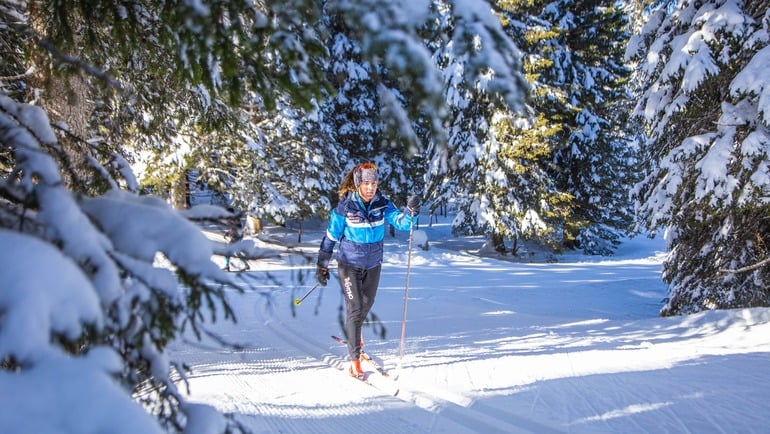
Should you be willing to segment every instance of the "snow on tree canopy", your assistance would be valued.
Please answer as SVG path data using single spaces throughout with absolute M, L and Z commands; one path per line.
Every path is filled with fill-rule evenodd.
M 19 432 L 20 428 L 29 433 L 78 433 L 149 434 L 162 433 L 155 420 L 134 401 L 110 375 L 120 369 L 121 363 L 117 355 L 110 349 L 95 348 L 83 357 L 52 356 L 25 370 L 23 374 L 0 370 L 0 408 L 4 409 L 0 422 L 0 432 L 7 433 Z M 30 275 L 52 275 L 38 272 L 40 265 L 36 263 L 35 268 L 25 268 L 24 272 Z M 62 274 L 56 274 L 56 280 L 60 281 Z M 50 288 L 63 288 L 53 284 Z M 49 295 L 57 291 L 50 290 Z
M 21 362 L 34 362 L 54 351 L 49 343 L 53 334 L 60 334 L 74 341 L 82 332 L 83 324 L 88 323 L 100 326 L 102 322 L 100 303 L 94 288 L 89 280 L 72 260 L 50 245 L 36 238 L 0 228 L 0 245 L 14 247 L 10 249 L 0 249 L 0 261 L 4 269 L 0 276 L 0 312 L 3 312 L 0 330 L 0 360 L 10 356 Z M 56 270 L 56 273 L 39 272 L 45 270 Z
M 18 146 L 15 150 L 14 156 L 21 163 L 36 170 L 21 172 L 22 185 L 27 191 L 31 191 L 34 185 L 33 177 L 38 176 L 43 182 L 58 182 L 60 178 L 57 165 L 46 153 L 40 152 L 40 142 L 49 145 L 55 145 L 57 141 L 46 114 L 40 107 L 24 104 L 18 104 L 6 96 L 0 94 L 0 109 L 15 118 L 18 123 L 14 122 L 11 117 L 0 116 L 0 131 L 5 133 L 0 137 L 3 141 L 23 143 L 25 146 Z M 30 133 L 35 131 L 35 136 Z
M 748 64 L 735 78 L 730 86 L 730 91 L 734 96 L 738 96 L 742 93 L 755 93 L 758 97 L 758 110 L 765 124 L 770 123 L 770 76 L 767 74 L 770 69 L 770 46 L 767 46 L 757 52 Z
M 221 271 L 211 259 L 212 251 L 211 242 L 203 235 L 198 227 L 180 214 L 173 211 L 168 203 L 159 198 L 150 196 L 139 196 L 120 190 L 111 190 L 103 196 L 83 199 L 82 209 L 100 225 L 104 232 L 109 236 L 116 248 L 125 253 L 152 263 L 158 249 L 174 264 L 183 268 L 197 270 L 209 276 L 216 276 L 221 279 Z

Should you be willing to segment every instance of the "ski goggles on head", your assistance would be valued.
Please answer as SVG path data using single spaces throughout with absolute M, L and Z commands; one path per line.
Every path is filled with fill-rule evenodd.
M 354 174 L 354 183 L 357 188 L 364 182 L 378 182 L 378 177 L 377 168 L 375 164 L 370 162 L 367 162 L 360 165 L 355 169 Z

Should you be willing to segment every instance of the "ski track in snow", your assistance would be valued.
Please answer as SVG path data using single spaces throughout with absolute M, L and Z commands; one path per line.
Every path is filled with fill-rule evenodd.
M 508 410 L 480 404 L 466 407 L 452 401 L 469 401 L 451 390 L 451 379 L 443 378 L 444 389 L 431 381 L 397 381 L 399 392 L 395 398 L 386 391 L 346 376 L 347 358 L 345 346 L 334 343 L 329 336 L 330 345 L 325 346 L 312 339 L 304 338 L 302 331 L 283 321 L 274 312 L 274 304 L 265 302 L 264 297 L 245 297 L 259 305 L 252 310 L 253 317 L 248 316 L 249 308 L 238 311 L 239 324 L 260 324 L 252 336 L 260 342 L 241 343 L 247 350 L 231 352 L 186 347 L 175 351 L 177 357 L 194 368 L 189 378 L 196 401 L 215 403 L 221 411 L 239 413 L 242 422 L 256 432 L 307 433 L 337 433 L 350 430 L 369 431 L 393 433 L 436 432 L 469 433 L 557 433 L 561 431 L 518 416 Z M 313 376 L 311 384 L 316 384 L 320 375 L 332 388 L 346 388 L 354 399 L 341 403 L 325 403 L 324 391 L 301 387 L 304 376 Z M 219 329 L 225 339 L 244 335 L 244 330 L 231 325 Z M 291 421 L 297 418 L 305 420 L 299 427 Z M 382 366 L 382 361 L 374 355 L 376 362 Z M 334 423 L 329 423 L 328 418 L 339 419 Z M 201 393 L 200 388 L 215 391 Z M 275 381 L 284 376 L 287 382 Z M 264 359 L 267 352 L 273 359 Z M 318 420 L 317 425 L 307 421 Z M 305 406 L 295 404 L 306 401 Z M 372 416 L 378 412 L 384 416 Z
M 174 343 L 173 356 L 191 366 L 190 382 L 193 401 L 209 403 L 235 416 L 255 433 L 332 433 L 349 432 L 394 433 L 685 433 L 752 433 L 768 407 L 763 397 L 770 382 L 765 371 L 740 368 L 766 365 L 770 338 L 760 341 L 743 334 L 751 328 L 770 337 L 770 314 L 759 311 L 756 318 L 698 316 L 662 319 L 655 315 L 662 294 L 658 263 L 645 259 L 598 263 L 589 273 L 581 262 L 552 264 L 501 264 L 456 252 L 440 251 L 414 257 L 412 266 L 427 268 L 411 276 L 406 348 L 397 397 L 347 376 L 347 350 L 329 337 L 340 332 L 337 322 L 339 291 L 336 275 L 298 307 L 290 302 L 309 288 L 293 288 L 262 282 L 246 273 L 247 293 L 232 299 L 238 323 L 218 322 L 213 330 L 225 340 L 240 344 L 243 350 L 225 351 L 212 344 Z M 366 326 L 367 352 L 393 375 L 398 360 L 405 254 L 386 254 L 386 266 L 374 310 L 388 329 L 387 340 L 376 339 Z M 386 252 L 403 251 L 403 242 L 386 244 Z M 710 382 L 714 376 L 736 377 L 728 384 Z M 436 286 L 437 277 L 442 282 L 459 282 L 455 288 Z M 317 251 L 317 243 L 312 240 L 308 252 Z M 545 302 L 550 296 L 562 303 Z M 765 352 L 751 348 L 759 344 Z
M 429 411 L 440 407 L 442 412 L 434 418 L 449 420 L 433 421 L 434 426 L 419 426 L 418 421 L 395 419 L 392 425 L 378 425 L 379 432 L 405 432 L 405 425 L 421 431 L 434 431 L 435 423 L 455 433 L 468 432 L 503 433 L 530 432 L 532 430 L 522 430 L 520 426 L 512 425 L 511 421 L 517 419 L 513 414 L 503 411 L 489 411 L 483 412 L 476 409 L 463 407 L 440 397 L 444 393 L 452 393 L 447 390 L 431 390 L 427 384 L 419 384 L 414 387 L 397 382 L 399 391 L 398 396 L 393 398 L 386 389 L 382 394 L 376 392 L 377 400 L 381 400 L 383 404 L 392 403 L 395 398 Z M 345 374 L 347 367 L 346 351 L 343 346 L 339 346 L 339 351 L 333 354 L 328 352 L 328 347 L 323 346 L 312 340 L 304 338 L 300 330 L 295 330 L 289 325 L 281 321 L 263 306 L 262 313 L 265 324 L 278 338 L 311 359 L 320 360 Z M 530 421 L 529 425 L 541 432 L 539 424 Z M 359 381 L 351 379 L 349 381 Z

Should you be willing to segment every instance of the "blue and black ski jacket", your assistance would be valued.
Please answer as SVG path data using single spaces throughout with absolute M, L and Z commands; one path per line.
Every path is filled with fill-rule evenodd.
M 418 216 L 410 216 L 397 209 L 390 200 L 381 195 L 378 190 L 367 208 L 356 192 L 349 192 L 331 213 L 326 233 L 321 243 L 318 259 L 318 266 L 327 267 L 336 243 L 340 243 L 337 255 L 337 262 L 363 269 L 370 269 L 382 264 L 385 227 L 386 221 L 399 230 L 409 231 L 412 224 L 416 223 Z

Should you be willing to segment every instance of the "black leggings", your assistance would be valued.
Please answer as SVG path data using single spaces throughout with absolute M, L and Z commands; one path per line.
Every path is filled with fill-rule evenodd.
M 346 316 L 345 330 L 349 354 L 352 360 L 358 360 L 361 353 L 361 339 L 362 325 L 374 302 L 378 287 L 382 265 L 369 269 L 360 269 L 346 264 L 338 263 L 339 280 L 346 306 L 347 318 Z

